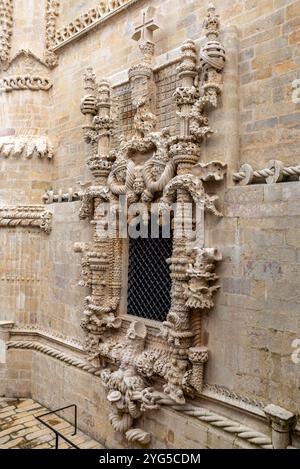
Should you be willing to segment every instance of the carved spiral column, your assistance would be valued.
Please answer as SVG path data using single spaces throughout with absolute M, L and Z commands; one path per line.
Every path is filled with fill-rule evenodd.
M 184 296 L 184 286 L 188 281 L 188 275 L 187 271 L 190 260 L 189 254 L 191 241 L 191 233 L 182 231 L 183 213 L 186 217 L 185 206 L 194 202 L 191 196 L 185 189 L 178 188 L 176 196 L 176 209 L 174 219 L 174 232 L 173 255 L 170 261 L 170 266 L 172 282 L 172 293 L 171 308 L 165 324 L 168 329 L 172 350 L 172 360 L 171 367 L 167 375 L 168 384 L 164 387 L 166 392 L 179 403 L 185 402 L 183 390 L 183 381 L 189 365 L 188 352 L 193 334 L 190 328 L 190 312 Z M 192 166 L 197 163 L 200 156 L 200 148 L 191 135 L 189 126 L 191 109 L 197 96 L 197 90 L 194 84 L 197 73 L 196 60 L 197 60 L 195 44 L 191 41 L 186 41 L 182 48 L 182 61 L 178 68 L 178 75 L 182 85 L 175 94 L 180 120 L 180 136 L 173 139 L 170 148 L 170 152 L 177 169 L 177 178 L 190 173 Z M 187 226 L 193 226 L 192 211 L 189 220 L 185 219 Z

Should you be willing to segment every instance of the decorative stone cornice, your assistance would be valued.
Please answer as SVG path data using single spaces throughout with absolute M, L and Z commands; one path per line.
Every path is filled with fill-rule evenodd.
M 4 207 L 0 207 L 0 227 L 9 228 L 37 228 L 46 233 L 46 234 L 50 234 L 51 230 L 52 218 L 52 213 L 45 211 L 44 207 L 39 205 L 33 206 Z
M 71 339 L 64 334 L 45 328 L 39 325 L 29 324 L 18 324 L 11 329 L 10 334 L 11 340 L 19 341 L 21 336 L 23 338 L 27 341 L 32 340 L 38 341 L 44 344 L 55 344 L 62 348 L 67 348 L 76 352 L 77 353 L 82 353 L 84 349 L 83 347 L 83 343 L 75 339 Z
M 26 76 L 21 76 L 5 77 L 0 79 L 0 91 L 8 92 L 25 90 L 36 91 L 48 91 L 52 88 L 53 84 L 51 82 L 49 78 L 34 76 L 24 75 Z
M 0 0 L 0 64 L 4 64 L 9 61 L 10 55 L 11 43 L 11 39 L 13 27 L 13 18 L 14 0 Z
M 113 16 L 139 0 L 100 0 L 95 8 L 90 9 L 85 13 L 76 18 L 66 26 L 57 31 L 55 37 L 55 45 L 53 49 L 55 51 L 61 48 L 72 41 L 82 36 Z
M 54 149 L 48 137 L 12 137 L 0 137 L 0 157 L 6 158 L 13 157 L 20 157 L 27 159 L 31 159 L 34 157 L 39 157 L 37 158 L 52 160 L 54 153 Z
M 233 174 L 233 180 L 240 185 L 248 185 L 262 183 L 273 184 L 285 181 L 287 182 L 300 180 L 300 164 L 295 166 L 285 166 L 281 161 L 277 160 L 272 160 L 268 163 L 267 167 L 261 170 L 254 170 L 250 164 L 246 164 L 242 165 L 239 172 Z
M 265 406 L 265 403 L 256 400 L 239 394 L 222 386 L 211 384 L 206 383 L 203 387 L 201 394 L 201 396 L 214 401 L 235 407 L 238 409 L 243 410 L 258 416 L 263 417 L 265 416 L 264 410 Z

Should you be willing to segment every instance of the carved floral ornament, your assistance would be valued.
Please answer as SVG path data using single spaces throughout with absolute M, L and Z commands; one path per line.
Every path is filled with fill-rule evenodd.
M 154 8 L 149 9 L 143 15 L 143 23 L 132 37 L 138 41 L 142 57 L 141 62 L 129 69 L 129 81 L 134 112 L 134 129 L 131 135 L 121 135 L 117 146 L 112 150 L 112 139 L 115 123 L 111 113 L 112 93 L 108 82 L 104 80 L 98 82 L 91 68 L 84 76 L 85 94 L 81 102 L 81 110 L 86 120 L 83 128 L 85 141 L 90 145 L 91 153 L 87 163 L 96 181 L 83 191 L 80 218 L 89 218 L 94 228 L 93 242 L 86 244 L 76 244 L 75 250 L 82 253 L 82 284 L 90 289 L 90 294 L 86 299 L 82 326 L 86 334 L 86 349 L 91 363 L 102 370 L 101 375 L 107 389 L 107 397 L 112 406 L 110 420 L 114 430 L 122 433 L 129 442 L 150 443 L 151 435 L 139 428 L 133 428 L 135 420 L 145 411 L 157 409 L 162 405 L 183 405 L 188 397 L 201 393 L 204 383 L 204 366 L 208 359 L 208 349 L 202 344 L 201 327 L 202 315 L 214 306 L 213 295 L 219 288 L 214 270 L 217 263 L 222 257 L 217 249 L 199 246 L 184 233 L 173 241 L 173 253 L 169 262 L 172 282 L 171 307 L 166 320 L 162 325 L 159 343 L 147 340 L 148 328 L 142 320 L 133 321 L 125 334 L 124 320 L 120 313 L 124 241 L 115 232 L 115 237 L 101 238 L 97 229 L 104 221 L 100 202 L 109 202 L 111 207 L 117 207 L 120 196 L 126 196 L 128 205 L 141 201 L 150 209 L 153 202 L 157 202 L 166 210 L 173 201 L 180 205 L 190 203 L 217 217 L 222 216 L 216 205 L 217 196 L 208 195 L 206 182 L 223 180 L 227 166 L 218 160 L 206 164 L 201 162 L 201 147 L 207 136 L 214 134 L 209 124 L 208 112 L 218 106 L 218 96 L 222 91 L 222 71 L 225 64 L 225 50 L 218 40 L 220 20 L 211 4 L 204 24 L 207 38 L 206 44 L 198 51 L 193 41 L 187 40 L 182 47 L 182 55 L 177 71 L 180 84 L 174 95 L 180 131 L 172 135 L 168 129 L 156 130 L 156 88 L 152 67 L 154 54 L 153 33 L 157 28 Z M 174 224 L 178 216 L 175 212 Z

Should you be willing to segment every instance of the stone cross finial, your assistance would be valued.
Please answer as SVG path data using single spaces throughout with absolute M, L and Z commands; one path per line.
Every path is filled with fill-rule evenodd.
M 143 11 L 142 16 L 142 24 L 141 24 L 135 28 L 135 31 L 132 37 L 133 40 L 138 41 L 153 42 L 153 32 L 159 29 L 158 23 L 157 25 L 155 18 L 154 20 L 155 8 L 150 6 L 147 10 Z
M 204 21 L 204 25 L 203 26 L 206 30 L 206 34 L 208 38 L 208 39 L 213 40 L 217 38 L 219 34 L 220 24 L 220 19 L 219 15 L 216 14 L 216 9 L 214 4 L 210 3 L 207 10 L 207 15 Z

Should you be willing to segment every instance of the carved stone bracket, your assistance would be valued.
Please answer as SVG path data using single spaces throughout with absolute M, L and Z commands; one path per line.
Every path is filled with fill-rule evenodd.
M 52 160 L 54 156 L 54 150 L 53 146 L 47 137 L 0 137 L 0 156 L 5 158 L 14 157 L 23 157 L 27 159 L 31 159 L 36 156 L 37 158 Z
M 107 80 L 98 81 L 92 69 L 88 69 L 84 77 L 85 95 L 81 102 L 81 112 L 85 116 L 84 137 L 92 152 L 87 163 L 96 181 L 83 189 L 80 218 L 89 219 L 94 229 L 93 242 L 83 245 L 76 245 L 75 250 L 82 253 L 82 285 L 89 288 L 91 293 L 86 299 L 82 326 L 86 334 L 86 350 L 92 366 L 103 368 L 102 377 L 107 386 L 108 399 L 112 406 L 110 421 L 115 430 L 122 433 L 129 442 L 148 444 L 152 436 L 138 428 L 133 428 L 134 423 L 147 409 L 157 409 L 160 405 L 185 404 L 186 398 L 202 392 L 204 381 L 204 368 L 210 353 L 202 342 L 201 327 L 202 315 L 214 306 L 213 295 L 219 288 L 214 270 L 222 255 L 215 249 L 197 245 L 197 239 L 192 239 L 185 233 L 175 236 L 182 206 L 186 203 L 218 217 L 222 216 L 217 206 L 218 197 L 207 193 L 207 185 L 211 181 L 222 181 L 226 173 L 226 165 L 218 161 L 201 163 L 202 144 L 213 132 L 209 124 L 209 111 L 218 106 L 218 97 L 222 90 L 222 72 L 225 62 L 225 50 L 219 42 L 219 18 L 211 5 L 205 23 L 207 42 L 199 52 L 194 42 L 189 40 L 183 44 L 181 60 L 177 70 L 179 85 L 174 95 L 180 131 L 174 135 L 167 129 L 157 130 L 156 102 L 157 96 L 153 70 L 154 47 L 153 36 L 158 27 L 153 7 L 143 13 L 143 21 L 135 30 L 133 37 L 138 43 L 142 59 L 129 69 L 129 82 L 134 115 L 132 132 L 119 136 L 115 149 L 111 148 L 115 127 L 111 112 L 112 91 Z M 170 209 L 170 203 L 175 203 L 173 253 L 169 261 L 172 283 L 170 310 L 160 332 L 161 347 L 147 342 L 147 328 L 142 320 L 131 323 L 125 335 L 122 325 L 120 300 L 124 244 L 117 227 L 112 237 L 101 237 L 99 228 L 106 230 L 108 223 L 103 203 L 109 204 L 111 212 L 118 213 L 120 196 L 125 196 L 127 205 L 141 201 L 150 212 L 152 202 L 158 202 L 162 208 Z M 192 213 L 189 220 L 192 227 L 194 222 Z

